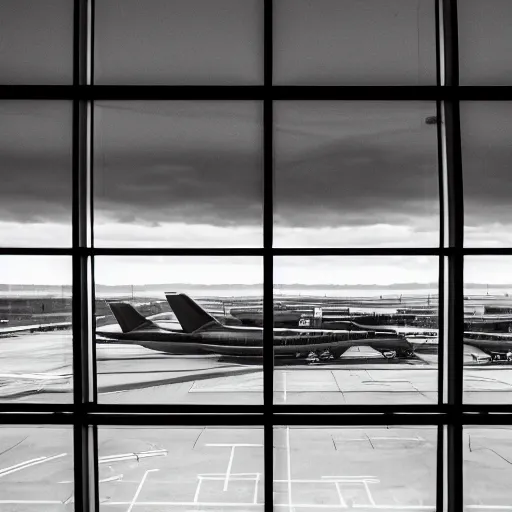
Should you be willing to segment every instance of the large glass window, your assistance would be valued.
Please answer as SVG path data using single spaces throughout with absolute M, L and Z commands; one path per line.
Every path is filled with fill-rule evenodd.
M 512 335 L 511 223 L 508 206 L 511 116 L 509 2 L 500 0 L 3 0 L 0 13 L 0 509 L 8 511 L 220 511 L 417 510 L 452 512 L 508 508 L 506 483 L 510 462 Z

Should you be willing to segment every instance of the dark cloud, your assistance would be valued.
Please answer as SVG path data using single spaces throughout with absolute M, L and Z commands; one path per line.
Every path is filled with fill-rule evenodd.
M 464 102 L 461 107 L 461 128 L 463 156 L 465 212 L 466 225 L 476 226 L 495 222 L 509 224 L 512 211 L 509 200 L 512 196 L 512 104 L 505 102 Z
M 100 215 L 120 222 L 157 224 L 163 222 L 205 223 L 212 225 L 262 225 L 263 183 L 262 104 L 255 102 L 135 102 L 128 104 L 99 103 L 95 118 L 95 203 Z
M 0 189 L 0 220 L 19 222 L 70 222 L 71 218 L 72 173 L 71 140 L 71 103 L 54 101 L 43 102 L 35 101 L 1 101 L 0 106 L 0 170 L 2 178 Z
M 340 226 L 385 223 L 410 224 L 409 217 L 425 217 L 429 229 L 437 229 L 438 198 L 437 143 L 435 126 L 425 124 L 425 117 L 435 114 L 435 105 L 428 103 L 404 103 L 294 102 L 281 102 L 276 106 L 275 165 L 275 208 L 280 225 L 297 226 Z

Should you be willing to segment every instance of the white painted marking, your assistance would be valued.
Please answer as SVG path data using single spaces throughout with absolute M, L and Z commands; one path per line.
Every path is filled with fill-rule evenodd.
M 119 474 L 121 475 L 117 475 L 100 480 L 99 479 L 99 483 L 122 480 L 123 476 L 123 474 Z
M 11 469 L 18 468 L 16 467 L 24 466 L 35 461 L 38 461 L 46 459 L 45 455 L 44 457 L 43 455 L 42 457 L 40 457 L 19 463 L 15 465 L 0 470 L 0 474 Z
M 331 479 L 375 479 L 378 477 L 371 475 L 373 476 L 354 476 L 350 475 L 346 476 L 344 475 L 342 476 L 338 475 L 336 476 L 323 476 L 320 478 Z
M 338 482 L 335 482 L 335 484 L 338 495 L 340 502 L 340 507 L 343 508 L 348 508 L 346 503 L 342 495 Z
M 47 374 L 26 374 L 8 373 L 0 374 L 0 378 L 12 379 L 39 380 L 43 381 L 47 380 L 49 381 L 57 379 L 70 379 L 71 375 Z
M 287 372 L 284 371 L 283 374 L 283 390 L 284 396 L 283 394 L 284 402 L 288 401 L 287 400 L 287 376 L 286 378 Z
M 211 507 L 215 508 L 240 507 L 262 507 L 264 503 L 233 503 L 211 502 L 159 502 L 138 502 L 137 506 L 144 506 L 195 507 Z M 427 510 L 435 512 L 437 506 L 433 505 L 429 506 L 415 505 L 377 505 L 373 507 L 366 505 L 359 505 L 355 504 L 352 508 L 371 508 L 375 510 L 394 510 Z M 340 506 L 329 504 L 294 504 L 293 508 L 324 509 L 332 509 Z M 128 504 L 130 502 L 104 502 L 101 506 L 120 506 Z M 274 504 L 273 507 L 289 507 L 287 503 L 281 504 Z M 0 504 L 6 502 L 0 501 Z M 61 504 L 62 502 L 56 502 Z
M 363 484 L 363 482 L 374 483 L 380 483 L 380 480 L 376 479 L 357 480 L 349 478 L 350 479 L 343 479 L 339 478 L 334 480 L 323 479 L 325 480 L 311 479 L 294 479 L 290 481 L 293 483 L 332 483 L 336 482 L 341 483 L 358 483 Z M 286 483 L 289 481 L 287 480 L 274 480 L 274 483 Z
M 196 489 L 196 491 L 194 497 L 194 503 L 197 503 L 199 495 L 201 485 L 202 481 L 202 478 L 200 477 L 198 477 L 198 483 Z
M 45 457 L 34 459 L 6 468 L 0 471 L 0 478 L 7 475 L 21 470 L 30 467 L 62 457 L 67 455 L 67 453 L 63 453 L 58 455 L 50 457 Z
M 260 479 L 260 473 L 257 473 L 256 475 L 254 493 L 253 500 L 253 504 L 257 504 L 258 487 Z
M 263 444 L 248 444 L 238 443 L 240 444 L 234 443 L 207 443 L 209 444 L 205 444 L 205 446 L 209 446 L 230 447 L 234 447 L 232 446 L 239 447 L 263 447 Z
M 287 462 L 288 484 L 288 498 L 289 512 L 293 512 L 292 501 L 292 497 L 291 464 L 290 442 L 289 433 L 289 427 L 287 426 L 286 436 L 287 458 Z
M 228 487 L 229 480 L 229 476 L 231 472 L 232 465 L 236 446 L 232 446 L 230 457 L 225 477 L 224 485 L 223 490 L 224 492 L 227 491 Z
M 127 460 L 133 459 L 137 459 L 160 456 L 167 456 L 168 451 L 165 449 L 161 449 L 159 450 L 154 450 L 135 453 L 117 454 L 119 455 L 104 456 L 99 458 L 98 463 L 101 464 L 109 463 Z
M 375 507 L 376 505 L 374 500 L 371 494 L 367 481 L 363 481 L 363 484 L 365 488 L 368 498 L 372 506 Z
M 147 477 L 147 475 L 151 472 L 155 472 L 160 470 L 158 469 L 152 469 L 146 471 L 140 483 L 127 511 L 127 512 L 131 512 L 131 511 L 134 506 L 138 496 L 140 493 L 143 485 Z
M 38 500 L 0 500 L 0 504 L 35 504 L 39 505 L 40 504 L 44 505 L 49 504 L 57 504 L 62 505 L 62 501 Z

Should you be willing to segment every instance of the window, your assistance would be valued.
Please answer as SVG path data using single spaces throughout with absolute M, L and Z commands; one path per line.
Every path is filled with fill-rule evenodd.
M 162 509 L 211 511 L 389 509 L 455 512 L 510 506 L 505 490 L 511 459 L 512 314 L 508 201 L 510 115 L 509 2 L 497 0 L 189 0 L 74 0 L 9 0 L 1 3 L 0 88 L 0 426 L 0 506 L 1 510 L 154 511 Z

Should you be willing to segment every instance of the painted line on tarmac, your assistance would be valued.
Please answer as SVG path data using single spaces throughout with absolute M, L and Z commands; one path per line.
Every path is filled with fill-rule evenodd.
M 145 472 L 134 496 L 127 511 L 127 512 L 131 512 L 131 511 L 135 504 L 139 494 L 140 494 L 143 485 L 147 477 L 147 475 L 151 472 L 155 472 L 160 470 L 158 469 L 150 469 Z
M 67 455 L 67 453 L 64 453 L 50 457 L 42 457 L 23 462 L 7 468 L 0 470 L 0 478 L 7 475 L 21 470 L 30 467 L 62 457 Z
M 289 428 L 287 425 L 286 436 L 287 461 L 288 484 L 288 498 L 289 512 L 293 512 L 292 499 L 291 464 L 290 441 L 290 435 Z

